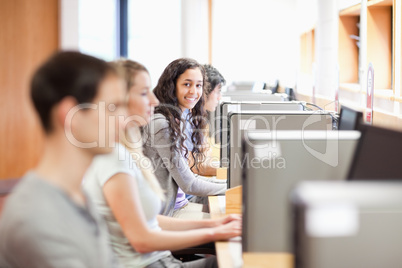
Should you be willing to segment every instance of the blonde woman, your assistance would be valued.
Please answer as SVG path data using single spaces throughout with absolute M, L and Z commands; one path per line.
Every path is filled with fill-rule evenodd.
M 120 138 L 120 144 L 112 154 L 96 158 L 92 164 L 85 177 L 84 187 L 95 202 L 98 209 L 108 225 L 111 239 L 111 245 L 121 264 L 127 267 L 217 267 L 215 256 L 184 263 L 172 257 L 170 250 L 177 250 L 219 240 L 223 240 L 240 235 L 241 229 L 241 220 L 235 216 L 230 216 L 217 220 L 182 220 L 159 215 L 164 198 L 164 193 L 153 173 L 150 160 L 143 155 L 140 128 L 148 123 L 155 107 L 159 103 L 151 90 L 150 76 L 145 67 L 138 63 L 128 60 L 120 60 L 114 64 L 120 69 L 126 80 L 128 89 L 128 109 L 130 117 L 125 121 L 127 122 L 125 135 Z

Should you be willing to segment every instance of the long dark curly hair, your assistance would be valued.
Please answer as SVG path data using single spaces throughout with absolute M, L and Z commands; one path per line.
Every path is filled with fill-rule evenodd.
M 206 78 L 206 73 L 203 66 L 193 59 L 187 58 L 180 58 L 172 62 L 166 67 L 158 81 L 158 83 L 153 91 L 160 102 L 160 105 L 155 108 L 155 113 L 159 113 L 165 116 L 169 125 L 170 142 L 171 146 L 170 149 L 173 157 L 175 151 L 181 155 L 184 149 L 184 155 L 187 159 L 189 151 L 184 144 L 184 140 L 190 137 L 193 144 L 193 150 L 191 151 L 194 161 L 192 168 L 194 167 L 198 168 L 198 164 L 205 160 L 204 131 L 206 128 L 206 111 L 204 110 L 205 94 L 205 90 L 209 85 Z M 190 117 L 187 123 L 182 117 L 182 112 L 179 106 L 178 100 L 176 96 L 176 86 L 178 78 L 188 69 L 198 69 L 201 71 L 203 78 L 203 94 L 195 106 L 189 113 Z M 183 125 L 190 123 L 193 130 L 192 136 L 187 138 L 180 126 L 180 122 L 183 122 Z

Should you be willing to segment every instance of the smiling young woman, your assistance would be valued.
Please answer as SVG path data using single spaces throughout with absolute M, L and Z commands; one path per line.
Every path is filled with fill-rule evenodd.
M 214 112 L 218 105 L 221 98 L 221 88 L 226 82 L 224 78 L 218 70 L 213 66 L 208 64 L 204 64 L 203 66 L 206 72 L 208 82 L 208 86 L 205 88 L 204 93 L 206 97 L 204 108 L 207 112 Z M 202 176 L 216 176 L 217 171 L 217 167 L 213 164 L 211 156 L 212 151 L 211 148 L 211 141 L 207 138 L 205 141 L 205 145 L 204 147 L 208 149 L 206 153 L 207 160 L 200 163 L 199 162 L 196 168 L 193 167 L 192 170 L 195 173 Z M 188 157 L 190 167 L 194 166 L 194 160 L 191 154 Z M 208 128 L 206 132 L 209 132 Z M 206 177 L 200 177 L 204 179 Z
M 148 136 L 145 145 L 145 154 L 152 160 L 155 170 L 155 174 L 166 193 L 166 201 L 162 213 L 166 215 L 181 218 L 208 218 L 209 214 L 205 213 L 206 209 L 203 205 L 190 202 L 186 199 L 185 194 L 204 196 L 222 194 L 226 191 L 226 184 L 210 182 L 197 178 L 190 168 L 188 162 L 189 154 L 193 160 L 192 167 L 197 167 L 205 158 L 205 139 L 204 134 L 206 127 L 206 113 L 204 109 L 205 96 L 203 88 L 207 85 L 204 67 L 195 60 L 187 58 L 181 58 L 172 62 L 166 67 L 159 80 L 154 92 L 161 104 L 155 108 L 155 113 L 146 132 Z

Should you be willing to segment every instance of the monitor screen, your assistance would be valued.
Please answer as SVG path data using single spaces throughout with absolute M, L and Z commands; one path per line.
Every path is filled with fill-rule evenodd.
M 359 129 L 362 133 L 351 167 L 348 177 L 349 180 L 387 180 L 402 179 L 402 168 L 401 164 L 402 154 L 402 132 L 392 130 L 368 125 L 360 125 Z
M 356 130 L 359 123 L 361 123 L 363 119 L 363 113 L 344 106 L 343 107 L 342 105 L 340 114 L 338 130 Z
M 357 131 L 329 131 L 325 130 L 299 131 L 292 131 L 288 130 L 271 132 L 267 130 L 250 130 L 245 132 L 241 165 L 243 192 L 242 198 L 243 217 L 242 248 L 243 252 L 292 252 L 291 236 L 292 224 L 289 195 L 294 186 L 301 181 L 345 180 L 361 133 Z

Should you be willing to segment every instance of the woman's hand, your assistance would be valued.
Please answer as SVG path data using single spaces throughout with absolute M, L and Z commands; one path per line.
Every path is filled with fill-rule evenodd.
M 215 220 L 215 226 L 217 226 L 228 223 L 232 221 L 242 221 L 242 215 L 238 214 L 230 214 L 228 215 L 223 217 Z
M 216 241 L 223 240 L 227 240 L 234 237 L 240 236 L 242 231 L 242 223 L 241 219 L 235 219 L 231 217 L 224 217 L 230 219 L 232 219 L 228 222 L 220 225 L 214 228 L 214 240 Z

